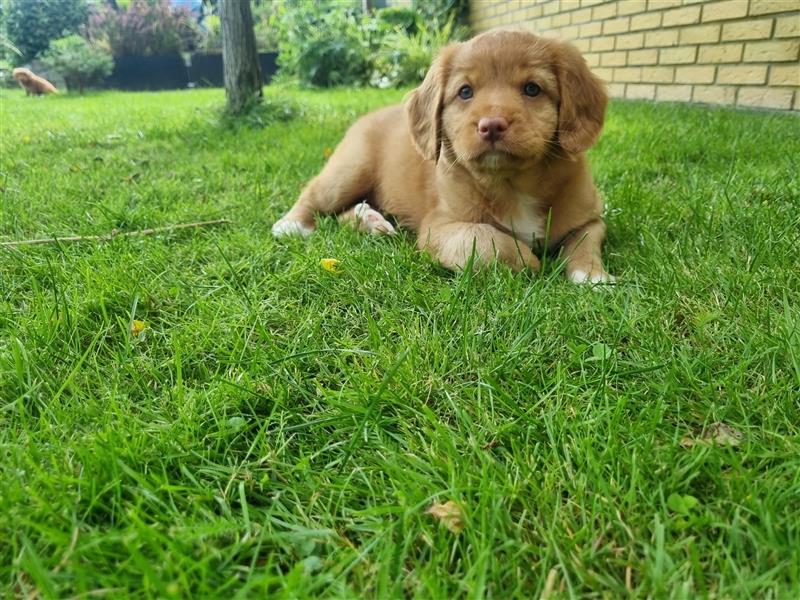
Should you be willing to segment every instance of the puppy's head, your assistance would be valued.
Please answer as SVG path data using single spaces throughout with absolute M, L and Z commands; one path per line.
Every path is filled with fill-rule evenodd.
M 420 86 L 408 97 L 407 110 L 412 136 L 418 149 L 425 158 L 436 160 L 442 148 L 452 159 L 478 170 L 523 169 L 559 149 L 569 154 L 577 154 L 589 148 L 596 140 L 602 128 L 607 98 L 602 82 L 591 73 L 579 52 L 568 43 L 538 37 L 530 33 L 517 31 L 501 31 L 482 34 L 468 42 L 448 46 L 442 50 Z
M 14 68 L 12 71 L 12 77 L 19 82 L 24 84 L 31 82 L 32 73 L 29 69 L 25 68 Z

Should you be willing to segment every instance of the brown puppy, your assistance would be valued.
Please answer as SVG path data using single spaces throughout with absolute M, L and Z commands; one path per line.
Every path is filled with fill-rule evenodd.
M 36 75 L 27 68 L 15 68 L 12 72 L 12 77 L 19 82 L 21 86 L 25 89 L 27 95 L 38 95 L 56 93 L 58 92 L 54 85 L 45 79 Z
M 273 235 L 309 235 L 314 228 L 314 213 L 339 214 L 341 220 L 355 221 L 359 228 L 373 233 L 394 233 L 393 228 L 375 208 L 395 216 L 399 223 L 417 230 L 419 248 L 428 250 L 445 268 L 462 269 L 474 254 L 476 264 L 498 259 L 515 269 L 539 269 L 539 261 L 530 248 L 547 242 L 545 250 L 564 249 L 567 277 L 576 282 L 603 282 L 612 280 L 603 267 L 600 251 L 606 230 L 601 215 L 603 205 L 593 183 L 584 152 L 594 143 L 602 128 L 607 97 L 602 83 L 591 73 L 578 51 L 571 45 L 524 32 L 500 31 L 482 34 L 468 42 L 450 45 L 442 50 L 423 81 L 403 106 L 392 106 L 364 116 L 352 126 L 320 174 L 309 183 L 292 209 L 272 227 Z

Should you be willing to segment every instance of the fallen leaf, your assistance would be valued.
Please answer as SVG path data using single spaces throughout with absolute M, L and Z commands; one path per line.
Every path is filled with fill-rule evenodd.
M 319 556 L 311 555 L 302 560 L 301 562 L 303 570 L 306 575 L 311 575 L 317 572 L 323 568 L 324 564 L 323 560 Z
M 672 512 L 683 515 L 688 515 L 699 503 L 696 497 L 689 495 L 683 495 L 675 493 L 671 493 L 667 499 L 667 506 Z
M 592 360 L 599 361 L 607 361 L 611 359 L 614 353 L 614 351 L 607 345 L 601 342 L 596 342 L 591 345 L 592 355 Z
M 147 324 L 142 321 L 134 319 L 131 323 L 130 330 L 132 337 L 138 337 L 144 330 L 148 328 Z
M 325 159 L 327 159 L 332 155 L 333 151 L 330 147 L 325 147 L 323 151 L 323 155 Z
M 711 443 L 718 445 L 738 446 L 741 442 L 743 435 L 740 431 L 723 422 L 715 422 L 706 429 L 703 435 L 703 439 Z
M 337 259 L 333 258 L 324 258 L 319 261 L 321 265 L 326 271 L 337 274 L 341 273 L 341 271 L 338 267 L 341 263 L 341 261 Z
M 690 448 L 696 445 L 708 445 L 729 446 L 734 447 L 740 445 L 743 435 L 740 431 L 725 423 L 721 422 L 715 422 L 705 429 L 700 437 L 694 437 L 690 435 L 683 436 L 679 442 L 681 447 Z
M 434 503 L 426 512 L 438 520 L 450 531 L 457 534 L 461 532 L 464 528 L 463 512 L 458 504 L 451 500 L 443 504 Z
M 234 431 L 238 431 L 243 428 L 246 424 L 245 419 L 239 416 L 235 416 L 228 419 L 226 423 L 228 428 Z

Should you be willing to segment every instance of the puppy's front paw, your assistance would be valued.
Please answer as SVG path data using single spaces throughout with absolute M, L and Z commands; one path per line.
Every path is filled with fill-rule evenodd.
M 601 269 L 599 270 L 595 269 L 591 271 L 587 271 L 580 269 L 575 269 L 567 272 L 567 277 L 571 282 L 579 284 L 613 284 L 616 282 L 616 278 Z
M 290 218 L 285 217 L 278 220 L 272 227 L 272 233 L 274 237 L 279 238 L 294 236 L 305 238 L 309 237 L 313 232 L 313 227 L 309 227 L 301 222 Z
M 531 253 L 527 253 L 524 255 L 519 255 L 518 258 L 525 264 L 520 264 L 516 262 L 511 266 L 515 270 L 522 270 L 526 268 L 535 273 L 539 273 L 541 269 L 541 264 L 539 258 L 535 255 Z
M 372 235 L 395 235 L 396 231 L 392 224 L 384 218 L 382 214 L 368 205 L 365 201 L 355 206 L 354 212 L 357 222 L 357 228 L 362 231 L 365 231 Z

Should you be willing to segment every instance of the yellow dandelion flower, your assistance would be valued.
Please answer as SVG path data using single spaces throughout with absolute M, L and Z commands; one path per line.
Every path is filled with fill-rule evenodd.
M 144 330 L 148 328 L 148 326 L 145 322 L 138 320 L 134 319 L 131 323 L 130 330 L 132 337 L 138 337 Z
M 326 271 L 337 274 L 341 273 L 341 270 L 338 268 L 341 263 L 340 259 L 332 258 L 324 258 L 319 261 L 321 265 Z

